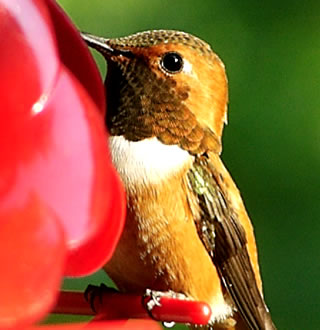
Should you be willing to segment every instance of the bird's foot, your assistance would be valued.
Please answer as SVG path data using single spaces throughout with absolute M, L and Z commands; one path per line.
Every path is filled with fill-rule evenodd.
M 93 285 L 89 284 L 84 293 L 84 297 L 86 301 L 90 304 L 91 309 L 96 313 L 97 313 L 96 304 L 97 306 L 97 298 L 100 306 L 101 305 L 103 296 L 106 293 L 116 293 L 119 291 L 115 289 L 107 286 L 103 283 L 101 283 L 100 286 Z
M 163 297 L 163 292 L 151 290 L 152 289 L 146 289 L 146 290 L 143 296 L 142 297 L 142 305 L 143 307 L 147 312 L 150 318 L 154 319 L 152 320 L 160 321 L 156 319 L 152 313 L 152 309 L 153 310 L 155 306 L 161 306 L 160 302 L 162 295 Z
M 189 299 L 183 294 L 179 293 L 169 290 L 171 291 L 157 291 L 149 289 L 147 289 L 142 297 L 142 304 L 143 308 L 148 312 L 149 317 L 156 321 L 161 321 L 156 318 L 153 313 L 153 310 L 156 306 L 161 307 L 161 298 L 165 297 L 169 298 L 180 299 L 184 300 Z M 169 325 L 169 322 L 166 322 L 165 326 L 168 327 L 172 327 L 172 325 Z

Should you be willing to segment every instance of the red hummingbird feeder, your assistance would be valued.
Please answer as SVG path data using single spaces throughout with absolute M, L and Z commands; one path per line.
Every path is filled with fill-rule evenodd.
M 0 0 L 0 38 L 1 42 L 0 65 L 0 261 L 2 268 L 0 275 L 0 328 L 17 327 L 30 327 L 51 312 L 93 315 L 93 311 L 83 297 L 83 292 L 59 292 L 63 276 L 86 276 L 97 270 L 109 260 L 119 239 L 125 220 L 125 195 L 123 187 L 110 161 L 106 138 L 107 134 L 104 125 L 105 103 L 103 84 L 94 61 L 78 32 L 64 13 L 53 0 Z M 118 294 L 103 295 L 101 307 L 89 325 L 91 329 L 120 328 L 159 329 L 157 323 L 151 321 L 148 314 L 141 304 L 141 296 Z M 160 305 L 154 308 L 152 315 L 159 320 L 191 323 L 206 324 L 210 317 L 210 309 L 207 304 L 162 297 Z M 61 329 L 81 329 L 84 324 L 53 325 Z M 127 321 L 134 318 L 140 319 L 136 321 Z

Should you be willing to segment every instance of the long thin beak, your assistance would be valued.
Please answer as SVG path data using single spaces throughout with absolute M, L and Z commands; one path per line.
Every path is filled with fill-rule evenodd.
M 108 43 L 109 39 L 108 39 L 90 34 L 88 33 L 82 32 L 80 33 L 82 38 L 85 42 L 86 42 L 88 46 L 95 49 L 107 58 L 109 58 L 112 56 L 119 56 L 132 57 L 132 55 L 131 51 L 123 49 L 118 49 L 111 47 Z
M 90 34 L 88 33 L 82 32 L 80 33 L 82 38 L 85 42 L 86 42 L 88 46 L 95 49 L 101 53 L 106 55 L 111 56 L 114 54 L 115 50 L 106 43 L 107 39 Z

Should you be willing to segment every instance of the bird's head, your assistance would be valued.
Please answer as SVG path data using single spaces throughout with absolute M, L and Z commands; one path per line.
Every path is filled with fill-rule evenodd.
M 96 49 L 106 58 L 108 65 L 108 70 L 106 82 L 107 104 L 107 115 L 106 122 L 111 135 L 121 135 L 131 141 L 137 141 L 148 138 L 156 137 L 165 144 L 176 144 L 193 154 L 200 154 L 207 151 L 220 152 L 223 126 L 226 121 L 228 95 L 227 80 L 223 63 L 211 49 L 209 45 L 198 38 L 187 33 L 169 30 L 144 31 L 124 38 L 107 39 L 83 33 L 82 36 L 88 45 Z

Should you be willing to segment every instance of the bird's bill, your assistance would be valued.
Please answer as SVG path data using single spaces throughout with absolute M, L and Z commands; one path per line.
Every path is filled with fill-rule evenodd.
M 115 51 L 112 47 L 108 45 L 108 39 L 90 34 L 89 33 L 81 32 L 80 34 L 82 38 L 87 44 L 90 47 L 95 49 L 101 53 L 106 55 L 110 56 L 114 55 Z
M 90 47 L 96 50 L 106 57 L 107 58 L 109 58 L 113 56 L 120 56 L 131 57 L 131 52 L 128 50 L 119 48 L 119 47 L 115 48 L 110 45 L 109 43 L 110 39 L 105 38 L 93 35 L 88 33 L 82 32 L 80 34 L 82 38 L 87 44 Z

